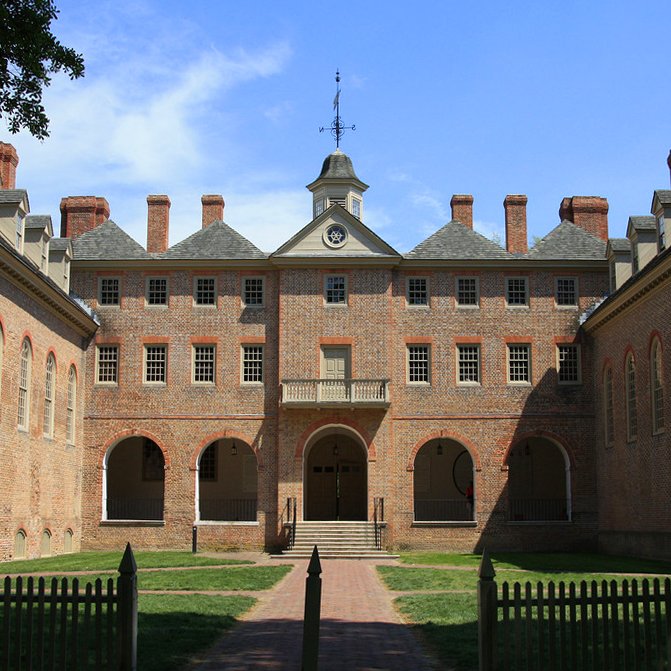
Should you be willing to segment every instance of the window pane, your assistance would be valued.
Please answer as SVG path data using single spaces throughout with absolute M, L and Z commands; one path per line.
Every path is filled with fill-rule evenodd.
M 194 382 L 199 383 L 214 383 L 215 379 L 215 347 L 212 345 L 194 346 Z
M 556 305 L 571 306 L 577 305 L 577 301 L 576 280 L 573 278 L 556 278 Z
M 101 278 L 100 283 L 100 305 L 119 305 L 119 278 Z
M 162 345 L 157 346 L 147 346 L 145 349 L 145 382 L 150 383 L 164 383 L 166 380 L 166 347 Z
M 167 278 L 149 278 L 147 288 L 147 305 L 167 305 Z
M 509 382 L 530 382 L 530 365 L 529 354 L 530 350 L 528 345 L 509 345 L 508 349 L 509 365 Z
M 508 305 L 520 305 L 524 306 L 528 304 L 527 287 L 527 282 L 526 278 L 507 278 L 507 301 Z
M 407 289 L 407 299 L 409 305 L 428 305 L 428 299 L 427 282 L 426 278 L 408 278 Z
M 480 365 L 479 362 L 479 346 L 463 345 L 458 345 L 458 381 L 461 383 L 480 383 L 479 372 Z
M 329 304 L 346 304 L 346 280 L 345 276 L 326 276 L 326 302 Z
M 117 383 L 118 357 L 118 350 L 117 346 L 98 346 L 98 370 L 97 383 Z
M 243 349 L 243 382 L 263 382 L 263 347 L 259 346 L 245 346 Z
M 457 301 L 458 305 L 478 305 L 479 301 L 477 281 L 477 278 L 457 278 Z
M 199 305 L 215 305 L 216 303 L 215 278 L 196 278 L 195 302 Z
M 244 304 L 250 306 L 259 306 L 263 305 L 263 278 L 244 278 Z
M 579 361 L 579 349 L 577 345 L 560 345 L 558 348 L 558 378 L 559 382 L 577 382 L 580 380 Z
M 428 346 L 408 346 L 408 382 L 429 382 L 429 350 Z

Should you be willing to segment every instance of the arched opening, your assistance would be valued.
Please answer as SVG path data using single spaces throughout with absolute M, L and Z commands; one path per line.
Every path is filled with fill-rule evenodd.
M 448 439 L 433 439 L 423 445 L 417 453 L 414 462 L 414 521 L 470 521 L 474 519 L 474 472 L 472 456 L 459 441 Z
M 570 499 L 570 462 L 564 449 L 553 441 L 543 437 L 532 437 L 517 444 L 510 452 L 508 458 L 508 502 L 509 520 L 514 521 L 569 521 L 571 514 Z
M 198 501 L 198 521 L 223 521 L 228 522 L 257 521 L 258 469 L 256 456 L 250 446 L 243 442 L 233 439 L 220 439 L 212 442 L 202 451 L 198 463 L 197 485 Z
M 163 520 L 165 466 L 163 453 L 156 443 L 147 437 L 135 436 L 120 441 L 107 455 L 105 472 L 106 480 L 105 494 L 106 498 L 104 509 L 106 520 L 147 520 L 158 521 Z
M 304 519 L 326 521 L 333 520 L 350 521 L 367 519 L 367 452 L 360 440 L 348 432 L 335 430 L 319 435 L 308 448 L 304 466 L 304 482 L 305 500 Z
M 63 549 L 64 553 L 73 553 L 73 531 L 70 529 L 66 529 L 64 535 L 64 545 Z
M 51 534 L 48 529 L 44 529 L 41 537 L 40 554 L 42 557 L 51 556 Z
M 21 529 L 19 529 L 16 534 L 15 539 L 14 557 L 17 559 L 26 558 L 26 538 L 27 540 L 26 533 Z

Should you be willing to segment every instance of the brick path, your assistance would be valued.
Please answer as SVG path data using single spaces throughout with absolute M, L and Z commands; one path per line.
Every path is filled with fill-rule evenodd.
M 401 622 L 391 603 L 391 597 L 377 577 L 374 562 L 357 560 L 322 560 L 322 596 L 319 671 L 430 671 L 438 668 L 424 653 L 410 629 Z M 241 623 L 219 641 L 207 654 L 207 659 L 198 660 L 189 667 L 190 671 L 247 671 L 252 670 L 275 671 L 299 671 L 301 662 L 303 614 L 307 561 L 296 562 L 294 570 L 270 592 L 259 594 L 261 601 Z

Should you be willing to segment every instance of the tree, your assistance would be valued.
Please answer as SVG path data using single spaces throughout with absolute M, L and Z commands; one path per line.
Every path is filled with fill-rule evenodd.
M 15 133 L 24 128 L 41 141 L 49 135 L 48 129 L 49 121 L 42 103 L 43 89 L 51 84 L 51 73 L 63 71 L 73 80 L 84 75 L 84 64 L 82 55 L 61 44 L 51 31 L 51 22 L 57 18 L 58 13 L 53 0 L 1 0 L 0 5 L 0 117 L 4 117 L 11 133 Z

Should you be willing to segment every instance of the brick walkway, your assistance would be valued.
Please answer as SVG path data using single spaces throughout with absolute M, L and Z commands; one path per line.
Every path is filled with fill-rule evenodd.
M 351 560 L 322 560 L 322 596 L 319 671 L 431 671 L 438 668 L 424 653 L 410 629 L 401 622 L 391 603 L 391 597 L 377 577 L 374 562 Z M 221 639 L 207 654 L 207 659 L 198 660 L 189 667 L 190 671 L 247 671 L 252 670 L 275 671 L 299 671 L 301 663 L 303 615 L 307 561 L 300 561 L 286 578 L 270 592 L 259 594 L 261 601 L 239 625 Z

